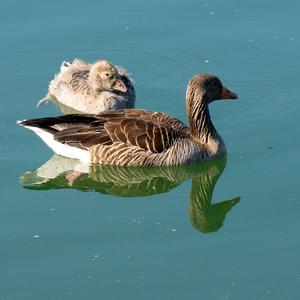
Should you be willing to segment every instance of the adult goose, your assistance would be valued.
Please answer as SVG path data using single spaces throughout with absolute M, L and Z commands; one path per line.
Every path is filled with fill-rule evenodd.
M 186 96 L 186 106 L 190 129 L 177 119 L 160 112 L 155 112 L 138 109 L 109 111 L 94 115 L 70 115 L 20 121 L 19 124 L 32 130 L 43 139 L 46 144 L 58 154 L 72 158 L 76 158 L 89 163 L 106 164 L 122 166 L 174 166 L 194 163 L 222 156 L 226 153 L 226 146 L 211 121 L 208 104 L 219 99 L 237 99 L 237 95 L 225 88 L 217 77 L 207 74 L 198 74 L 192 78 L 188 85 Z
M 104 60 L 98 61 L 94 64 L 90 64 L 76 58 L 72 63 L 64 62 L 61 66 L 60 71 L 50 83 L 46 97 L 42 99 L 38 102 L 37 106 L 48 103 L 50 101 L 57 105 L 65 113 L 98 113 L 107 110 L 113 110 L 125 108 L 133 108 L 135 100 L 135 91 L 133 86 L 133 82 L 123 68 L 115 66 Z

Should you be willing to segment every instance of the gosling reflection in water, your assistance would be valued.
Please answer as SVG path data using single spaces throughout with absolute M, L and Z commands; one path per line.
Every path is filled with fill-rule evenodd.
M 20 178 L 24 188 L 34 190 L 65 189 L 77 189 L 83 191 L 95 191 L 100 193 L 126 197 L 135 197 L 148 196 L 168 192 L 185 181 L 192 178 L 192 186 L 190 196 L 189 213 L 191 222 L 194 228 L 204 233 L 216 231 L 222 227 L 227 213 L 240 201 L 240 197 L 218 203 L 212 204 L 212 196 L 215 184 L 222 173 L 226 165 L 226 157 L 216 160 L 194 165 L 178 167 L 124 167 L 93 165 L 88 166 L 76 160 L 55 155 L 50 160 L 37 169 L 26 173 Z

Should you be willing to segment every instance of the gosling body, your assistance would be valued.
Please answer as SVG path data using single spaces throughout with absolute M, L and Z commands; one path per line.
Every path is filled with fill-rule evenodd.
M 135 91 L 132 79 L 131 79 L 124 68 L 114 66 L 107 61 L 99 61 L 94 64 L 87 63 L 76 58 L 72 63 L 64 62 L 61 66 L 60 71 L 49 84 L 48 93 L 45 98 L 39 101 L 38 106 L 51 101 L 58 106 L 65 113 L 98 113 L 107 110 L 113 110 L 125 108 L 130 108 L 134 107 L 135 99 Z

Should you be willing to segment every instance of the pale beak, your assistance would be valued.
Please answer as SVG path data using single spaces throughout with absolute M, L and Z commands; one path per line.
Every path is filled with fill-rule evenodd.
M 238 99 L 238 95 L 235 93 L 231 91 L 224 87 L 223 88 L 221 94 L 221 99 Z
M 121 91 L 121 92 L 125 93 L 127 92 L 127 88 L 123 82 L 121 81 L 123 80 L 118 79 L 117 80 L 113 87 L 111 87 L 115 90 Z

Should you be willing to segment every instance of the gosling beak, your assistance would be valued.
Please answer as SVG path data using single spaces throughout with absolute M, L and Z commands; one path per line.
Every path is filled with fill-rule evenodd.
M 125 93 L 127 92 L 127 88 L 124 83 L 123 83 L 121 79 L 117 79 L 117 80 L 113 87 L 114 90 L 117 90 L 122 92 Z
M 221 99 L 238 99 L 238 95 L 235 93 L 229 90 L 225 87 L 223 87 L 221 94 Z

